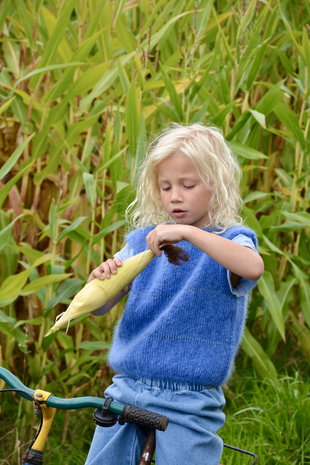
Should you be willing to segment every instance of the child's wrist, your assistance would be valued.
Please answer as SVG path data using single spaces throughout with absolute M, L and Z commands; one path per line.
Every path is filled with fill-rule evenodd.
M 185 240 L 191 243 L 194 236 L 196 227 L 191 225 L 184 225 L 183 236 L 183 240 Z

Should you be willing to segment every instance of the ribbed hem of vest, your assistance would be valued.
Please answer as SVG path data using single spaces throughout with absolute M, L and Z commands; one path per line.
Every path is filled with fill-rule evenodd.
M 166 390 L 177 391 L 194 391 L 196 392 L 218 388 L 218 386 L 185 382 L 175 381 L 172 380 L 154 379 L 142 377 L 143 378 L 135 378 L 131 377 L 138 383 L 143 384 L 145 388 L 154 388 Z

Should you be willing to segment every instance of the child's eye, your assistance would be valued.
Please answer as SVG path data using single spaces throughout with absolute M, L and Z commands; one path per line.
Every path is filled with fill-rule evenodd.
M 170 186 L 168 187 L 161 187 L 161 190 L 164 191 L 169 191 L 170 190 Z
M 192 189 L 197 185 L 194 184 L 192 185 L 185 185 L 183 186 L 187 189 Z

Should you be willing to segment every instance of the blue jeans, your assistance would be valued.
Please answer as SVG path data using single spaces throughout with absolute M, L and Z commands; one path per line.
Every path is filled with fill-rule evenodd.
M 224 424 L 225 416 L 222 411 L 225 401 L 221 388 L 166 381 L 143 379 L 133 379 L 127 376 L 118 375 L 113 378 L 113 383 L 105 392 L 105 397 L 111 397 L 118 402 L 127 403 L 165 415 L 170 419 L 166 432 L 156 431 L 156 465 L 218 465 L 222 454 L 223 444 L 221 439 L 216 433 Z M 143 448 L 145 437 L 140 428 L 133 424 L 117 425 L 106 428 L 97 426 L 85 465 L 137 465 Z

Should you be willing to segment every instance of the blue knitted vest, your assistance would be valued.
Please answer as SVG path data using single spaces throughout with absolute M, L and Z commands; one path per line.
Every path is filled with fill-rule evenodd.
M 116 329 L 112 346 L 109 355 L 109 363 L 115 371 L 135 377 L 145 377 L 219 386 L 225 383 L 231 374 L 234 358 L 242 336 L 246 315 L 247 297 L 237 297 L 231 294 L 227 278 L 227 270 L 186 240 L 177 244 L 189 254 L 190 261 L 178 266 L 170 264 L 164 254 L 154 259 L 134 281 L 123 315 Z M 127 236 L 128 245 L 137 253 L 147 249 L 145 238 L 152 226 L 134 231 Z M 235 226 L 227 229 L 221 236 L 231 239 L 239 234 L 244 234 L 257 243 L 254 232 L 242 226 Z

